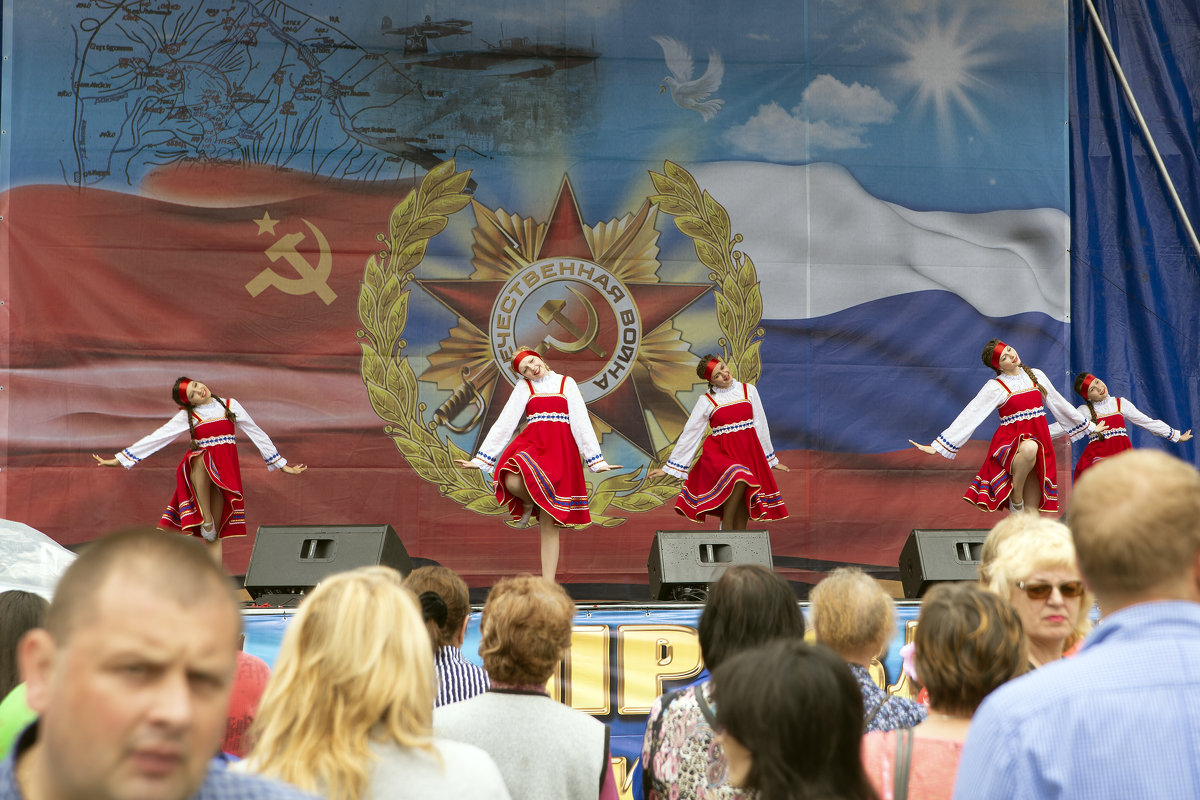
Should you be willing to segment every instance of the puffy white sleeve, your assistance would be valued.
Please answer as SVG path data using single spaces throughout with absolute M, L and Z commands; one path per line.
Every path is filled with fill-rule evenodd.
M 511 439 L 525 412 L 525 408 L 531 394 L 528 382 L 522 379 L 514 387 L 507 402 L 488 433 L 472 461 L 480 465 L 483 471 L 490 473 L 494 470 L 497 460 Z
M 280 455 L 268 435 L 258 426 L 240 403 L 235 399 L 229 397 L 228 401 L 230 409 L 236 417 L 236 425 L 249 437 L 260 453 L 270 472 L 286 466 L 288 462 Z
M 156 430 L 116 454 L 116 458 L 124 468 L 128 469 L 150 455 L 160 450 L 176 438 L 181 433 L 188 432 L 187 413 L 184 409 L 180 409 L 176 414 Z
M 574 441 L 590 471 L 596 472 L 608 466 L 601 453 L 599 444 L 585 403 L 574 379 L 566 376 L 563 386 L 563 392 L 568 404 L 569 421 Z
M 686 478 L 693 458 L 708 426 L 708 422 L 715 407 L 706 395 L 702 395 L 697 401 L 684 427 L 677 440 L 670 457 L 662 467 L 664 472 L 674 477 L 682 479 Z
M 933 442 L 934 449 L 941 455 L 949 459 L 954 459 L 960 449 L 984 420 L 1005 401 L 1007 393 L 998 380 L 989 380 L 952 423 Z
M 1180 431 L 1173 428 L 1163 421 L 1151 418 L 1139 410 L 1127 398 L 1120 398 L 1120 410 L 1127 421 L 1159 437 L 1168 439 L 1173 442 L 1179 442 Z
M 754 385 L 747 384 L 748 394 L 753 410 L 753 419 L 756 432 L 768 464 L 773 468 L 778 462 L 771 440 L 767 421 L 760 397 Z
M 1087 435 L 1094 426 L 1087 413 L 1082 413 L 1063 397 L 1040 369 L 1031 370 L 1036 374 L 1039 384 L 1046 389 L 1044 403 L 1060 424 L 1059 430 L 1064 432 L 1073 442 Z M 1051 430 L 1051 435 L 1055 436 L 1055 431 Z

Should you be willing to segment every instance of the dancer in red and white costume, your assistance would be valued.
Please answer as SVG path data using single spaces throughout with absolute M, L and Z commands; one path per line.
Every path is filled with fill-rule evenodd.
M 982 361 L 996 372 L 997 377 L 987 382 L 954 422 L 928 446 L 909 440 L 913 446 L 928 454 L 937 454 L 952 459 L 993 409 L 1000 411 L 1000 424 L 989 445 L 988 456 L 963 498 L 987 511 L 997 511 L 1010 497 L 1012 511 L 1036 510 L 1057 512 L 1056 460 L 1051 440 L 1053 436 L 1068 435 L 1074 441 L 1091 431 L 1103 431 L 1103 425 L 1095 426 L 1055 389 L 1043 372 L 1023 365 L 1016 350 L 995 338 L 983 348 Z M 1047 406 L 1061 423 L 1048 424 L 1046 418 Z
M 1149 417 L 1140 411 L 1127 398 L 1110 396 L 1104 382 L 1091 373 L 1083 372 L 1076 376 L 1073 389 L 1087 402 L 1077 408 L 1080 412 L 1090 417 L 1093 422 L 1105 422 L 1106 430 L 1092 437 L 1075 466 L 1073 477 L 1076 481 L 1084 471 L 1099 460 L 1132 448 L 1126 423 L 1134 424 L 1159 437 L 1168 439 L 1173 442 L 1186 442 L 1193 437 L 1190 429 L 1182 433 L 1164 422 Z
M 648 472 L 649 477 L 669 476 L 687 479 L 675 503 L 675 510 L 695 522 L 703 522 L 706 516 L 721 516 L 723 530 L 745 530 L 750 519 L 761 521 L 786 519 L 788 512 L 770 470 L 790 471 L 775 456 L 764 411 L 756 387 L 736 381 L 726 363 L 710 354 L 703 357 L 697 368 L 698 376 L 709 383 L 709 389 L 696 404 L 665 466 Z M 701 457 L 691 466 L 692 459 L 703 438 Z M 704 440 L 705 428 L 711 428 L 711 434 Z
M 93 454 L 98 466 L 129 468 L 172 442 L 180 433 L 189 432 L 192 445 L 178 466 L 175 492 L 159 522 L 159 529 L 173 529 L 201 537 L 217 563 L 222 564 L 222 538 L 245 535 L 245 519 L 241 477 L 235 437 L 235 423 L 248 435 L 263 457 L 269 470 L 279 470 L 296 475 L 307 469 L 306 465 L 290 465 L 278 452 L 268 436 L 235 399 L 225 400 L 214 395 L 205 384 L 183 377 L 177 380 L 172 390 L 172 399 L 182 408 L 166 424 L 109 459 Z
M 497 501 L 508 507 L 514 519 L 520 519 L 523 526 L 533 515 L 539 520 L 542 576 L 554 580 L 559 556 L 559 527 L 590 525 L 591 519 L 588 504 L 588 488 L 580 462 L 581 455 L 593 473 L 621 468 L 605 463 L 580 390 L 572 378 L 554 373 L 536 351 L 522 348 L 513 356 L 512 370 L 522 376 L 478 451 L 472 460 L 455 459 L 459 467 L 495 472 L 493 482 Z M 509 443 L 523 416 L 527 421 L 525 428 Z

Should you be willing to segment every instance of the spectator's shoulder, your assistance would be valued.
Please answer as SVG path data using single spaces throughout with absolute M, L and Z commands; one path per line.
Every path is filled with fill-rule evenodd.
M 223 762 L 214 760 L 203 785 L 192 800 L 316 800 L 316 796 L 304 792 L 288 784 L 254 775 L 230 771 Z

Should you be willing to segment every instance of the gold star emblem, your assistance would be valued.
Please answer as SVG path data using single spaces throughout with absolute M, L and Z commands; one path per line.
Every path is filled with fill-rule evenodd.
M 443 425 L 469 400 L 478 411 L 468 425 L 478 425 L 477 440 L 498 416 L 502 403 L 493 402 L 494 387 L 502 370 L 508 379 L 508 360 L 516 346 L 537 346 L 555 366 L 576 379 L 602 434 L 612 429 L 649 458 L 679 435 L 688 414 L 674 396 L 696 383 L 695 358 L 672 319 L 711 289 L 709 284 L 669 283 L 658 278 L 656 207 L 647 200 L 636 214 L 590 226 L 583 224 L 569 179 L 565 176 L 549 219 L 545 224 L 473 203 L 476 215 L 473 274 L 467 279 L 425 279 L 416 283 L 456 315 L 458 323 L 429 359 L 429 367 L 419 377 L 455 394 L 434 420 Z M 451 424 L 451 431 L 466 432 Z
M 269 212 L 264 212 L 263 217 L 254 221 L 258 226 L 258 236 L 267 233 L 274 235 L 274 229 L 279 220 L 271 219 Z

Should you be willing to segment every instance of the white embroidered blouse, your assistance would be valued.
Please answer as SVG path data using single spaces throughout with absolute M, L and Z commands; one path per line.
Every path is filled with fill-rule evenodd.
M 608 466 L 601 454 L 599 443 L 591 424 L 584 400 L 573 377 L 564 377 L 552 371 L 531 382 L 536 394 L 557 394 L 562 383 L 562 393 L 567 401 L 569 422 L 573 438 L 585 464 L 594 472 L 599 472 Z M 486 472 L 491 472 L 495 469 L 496 461 L 510 441 L 525 413 L 525 407 L 531 396 L 528 380 L 522 379 L 515 385 L 507 402 L 472 460 Z
M 1156 436 L 1168 439 L 1173 442 L 1179 442 L 1180 431 L 1173 428 L 1163 421 L 1151 418 L 1136 408 L 1132 402 L 1125 398 L 1120 398 L 1119 411 L 1124 417 L 1127 422 L 1142 428 Z M 1102 417 L 1118 412 L 1117 398 L 1110 395 L 1100 402 L 1093 404 L 1097 416 Z M 1127 435 L 1127 431 L 1123 429 L 1109 429 L 1098 435 L 1106 439 L 1114 436 Z M 1090 412 L 1088 407 L 1085 403 L 1076 409 L 1090 420 Z
M 716 408 L 743 399 L 743 385 L 752 408 L 754 428 L 769 466 L 773 468 L 778 462 L 771 440 L 764 409 L 755 386 L 734 380 L 729 387 L 722 389 L 714 387 L 709 395 L 716 402 L 716 406 L 705 397 L 701 397 L 695 405 L 683 430 L 679 436 L 670 457 L 661 469 L 666 473 L 680 479 L 686 478 L 696 451 L 703 439 L 711 417 Z
M 116 454 L 117 460 L 127 469 L 169 444 L 181 434 L 188 432 L 187 410 L 181 409 L 158 429 Z M 268 435 L 259 427 L 236 399 L 226 398 L 236 418 L 235 424 L 249 437 L 261 454 L 269 470 L 273 471 L 284 466 L 288 463 L 278 452 Z M 197 424 L 224 418 L 226 412 L 224 407 L 213 398 L 204 404 L 190 409 L 198 417 Z
M 952 423 L 934 440 L 933 447 L 941 455 L 949 459 L 955 459 L 958 451 L 970 438 L 978 426 L 1012 394 L 1033 388 L 1033 383 L 1023 369 L 1012 375 L 1002 373 L 995 379 L 987 381 L 977 394 Z M 1039 383 L 1047 391 L 1043 403 L 1053 414 L 1058 421 L 1049 425 L 1051 437 L 1066 435 L 1076 441 L 1091 431 L 1094 426 L 1087 414 L 1081 414 L 1059 393 L 1041 370 L 1033 368 Z

